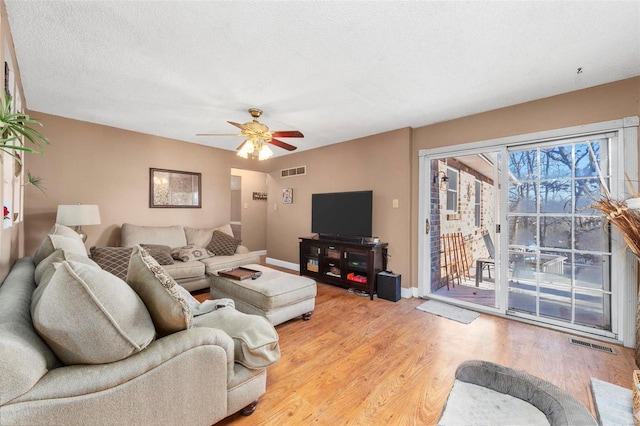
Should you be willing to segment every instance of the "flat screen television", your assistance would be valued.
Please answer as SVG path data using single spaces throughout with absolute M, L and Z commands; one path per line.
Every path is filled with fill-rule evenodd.
M 372 190 L 364 191 L 312 194 L 312 232 L 324 236 L 368 237 L 372 237 Z

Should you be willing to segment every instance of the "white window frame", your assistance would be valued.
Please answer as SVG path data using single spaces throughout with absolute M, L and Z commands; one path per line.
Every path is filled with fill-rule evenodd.
M 474 184 L 474 220 L 476 228 L 482 228 L 482 183 L 479 179 L 475 179 Z
M 459 194 L 460 178 L 460 174 L 459 170 L 451 167 L 447 167 L 446 196 L 446 207 L 445 212 L 451 214 L 457 214 L 459 209 Z M 455 208 L 450 208 L 449 201 L 449 194 L 455 194 L 454 201 L 455 199 Z M 451 184 L 452 180 L 450 176 L 450 172 L 456 175 L 456 187 L 452 188 Z

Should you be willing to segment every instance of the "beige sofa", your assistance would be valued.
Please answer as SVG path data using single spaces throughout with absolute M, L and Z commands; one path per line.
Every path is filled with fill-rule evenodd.
M 215 230 L 221 231 L 233 237 L 231 226 L 227 225 L 215 228 L 194 228 L 177 225 L 173 226 L 144 226 L 125 223 L 121 229 L 121 246 L 126 247 L 134 246 L 138 244 L 151 244 L 164 245 L 174 248 L 192 245 L 199 247 L 206 247 L 209 243 Z M 190 291 L 210 288 L 210 282 L 207 275 L 217 270 L 231 268 L 254 263 L 260 263 L 260 255 L 249 251 L 245 246 L 241 245 L 237 247 L 236 253 L 230 256 L 214 256 L 199 260 L 185 262 L 177 261 L 171 265 L 163 265 L 164 269 L 181 285 Z
M 149 254 L 138 245 L 133 249 L 126 282 L 100 268 L 88 257 L 83 243 L 71 229 L 56 225 L 33 258 L 22 258 L 16 262 L 0 289 L 0 425 L 49 424 L 171 424 L 210 425 L 238 411 L 250 414 L 266 388 L 266 368 L 280 358 L 277 332 L 263 317 L 240 313 L 228 304 L 210 301 L 209 309 L 198 311 L 206 302 L 193 309 L 187 293 L 175 283 Z

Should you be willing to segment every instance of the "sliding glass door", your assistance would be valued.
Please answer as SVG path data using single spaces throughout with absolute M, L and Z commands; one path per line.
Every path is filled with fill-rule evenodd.
M 611 253 L 610 233 L 601 215 L 589 207 L 609 189 L 611 178 L 611 141 L 609 135 L 595 135 L 589 137 L 557 141 L 541 144 L 508 148 L 507 163 L 508 212 L 506 216 L 507 258 L 504 271 L 508 279 L 508 313 L 551 323 L 562 323 L 579 328 L 585 327 L 611 331 L 612 320 Z

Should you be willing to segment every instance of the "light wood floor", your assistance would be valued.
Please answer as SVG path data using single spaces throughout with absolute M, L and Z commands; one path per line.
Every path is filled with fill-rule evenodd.
M 414 309 L 423 299 L 402 299 L 396 303 L 376 298 L 372 301 L 337 287 L 319 283 L 315 311 L 310 321 L 294 320 L 277 326 L 282 356 L 280 361 L 268 369 L 267 388 L 253 415 L 246 417 L 237 414 L 222 421 L 220 425 L 296 425 L 300 424 L 339 425 L 345 424 L 364 425 L 392 424 L 407 425 L 431 425 L 436 423 L 454 380 L 455 368 L 466 359 L 480 359 L 496 362 L 524 371 L 549 381 L 569 392 L 593 412 L 590 399 L 589 380 L 593 377 L 631 389 L 634 366 L 633 350 L 613 345 L 618 355 L 610 354 L 569 344 L 569 334 L 484 314 L 468 325 L 446 319 Z M 207 297 L 206 292 L 196 296 L 201 300 Z M 580 337 L 581 340 L 603 343 Z

